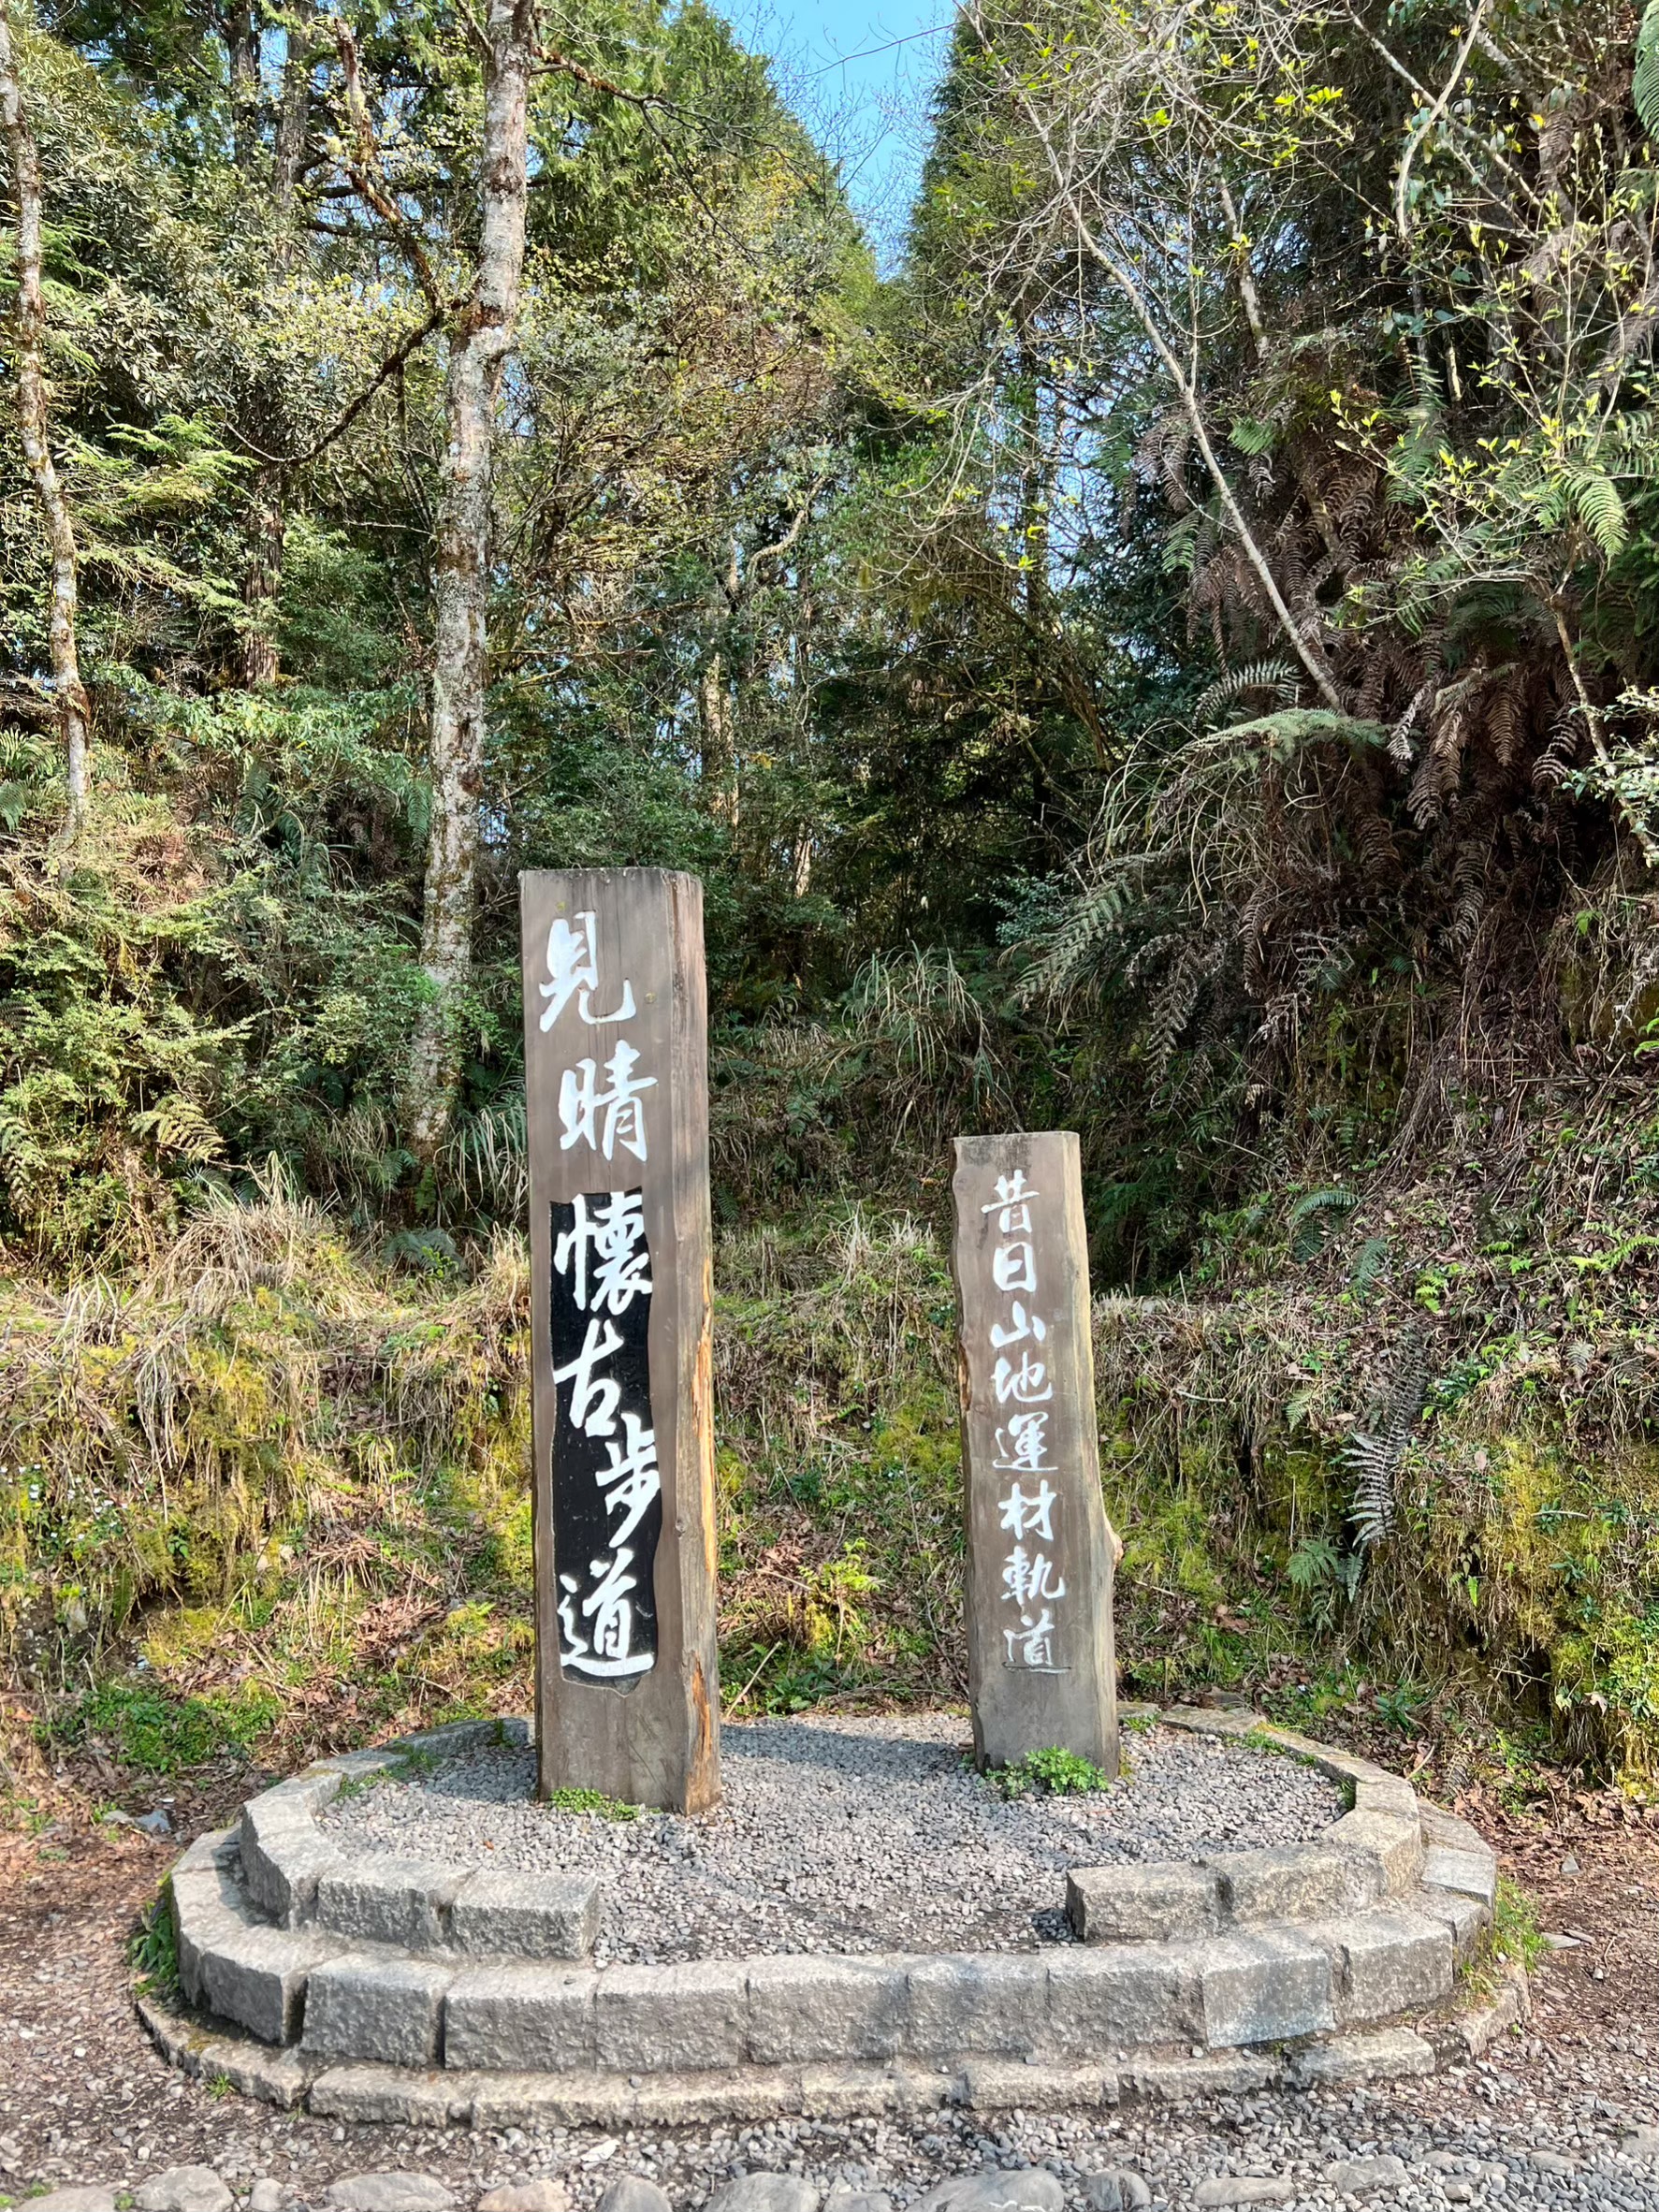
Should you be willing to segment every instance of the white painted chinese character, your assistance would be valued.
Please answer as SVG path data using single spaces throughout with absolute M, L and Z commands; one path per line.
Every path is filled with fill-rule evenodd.
M 609 1533 L 613 1550 L 629 1538 L 662 1488 L 654 1431 L 633 1413 L 622 1412 L 625 1441 L 620 1445 L 613 1438 L 605 1443 L 610 1465 L 597 1471 L 597 1479 L 604 1492 L 607 1512 L 623 1511 L 622 1521 Z
M 595 1654 L 599 1659 L 616 1662 L 630 1656 L 633 1608 L 627 1594 L 637 1587 L 637 1579 L 627 1572 L 634 1556 L 631 1547 L 618 1548 L 608 1561 L 602 1559 L 590 1562 L 590 1573 L 604 1578 L 582 1602 L 582 1614 L 590 1620 Z
M 1004 1235 L 1016 1230 L 1029 1231 L 1032 1227 L 1029 1201 L 1041 1194 L 1026 1186 L 1023 1169 L 1016 1168 L 1011 1177 L 1001 1176 L 997 1179 L 997 1201 L 982 1205 L 982 1214 L 999 1212 L 998 1229 Z
M 589 1215 L 587 1198 L 579 1193 L 573 1201 L 572 1228 L 556 1239 L 553 1264 L 559 1273 L 572 1273 L 572 1296 L 579 1310 L 623 1314 L 637 1295 L 651 1293 L 641 1192 L 621 1190 L 609 1193 Z M 589 1298 L 589 1254 L 598 1263 L 593 1272 L 591 1308 Z
M 558 1609 L 561 1631 L 561 1657 L 574 1662 L 578 1661 L 589 1652 L 591 1647 L 582 1635 L 575 1617 L 575 1598 L 580 1587 L 577 1578 L 562 1573 L 559 1578 L 560 1586 L 565 1594 L 559 1599 Z
M 1028 1553 L 1022 1543 L 1005 1560 L 1002 1578 L 1005 1587 L 1005 1602 L 1011 1600 L 1023 1608 L 1034 1601 L 1046 1599 L 1058 1600 L 1066 1596 L 1066 1584 L 1055 1579 L 1054 1562 L 1043 1552 Z
M 998 1246 L 993 1257 L 993 1278 L 997 1288 L 1002 1291 L 1022 1290 L 1034 1292 L 1037 1288 L 1035 1273 L 1033 1246 L 1026 1241 Z
M 1017 1542 L 1035 1530 L 1045 1541 L 1054 1542 L 1052 1515 L 1059 1495 L 1043 1480 L 1033 1496 L 1026 1497 L 1018 1483 L 1001 1502 L 1001 1527 L 1014 1535 Z
M 998 1427 L 995 1433 L 997 1456 L 993 1464 L 1000 1470 L 1041 1474 L 1058 1471 L 1043 1457 L 1048 1448 L 1046 1431 L 1050 1414 L 1046 1411 L 1030 1411 L 1011 1414 L 1005 1427 Z
M 619 1385 L 612 1380 L 594 1377 L 593 1369 L 621 1347 L 623 1339 L 608 1321 L 589 1319 L 583 1346 L 572 1362 L 554 1371 L 554 1382 L 574 1381 L 569 1416 L 572 1425 L 589 1437 L 607 1437 L 615 1434 L 615 1418 L 621 1393 Z
M 618 1142 L 640 1161 L 646 1161 L 648 1150 L 640 1095 L 657 1084 L 655 1076 L 634 1077 L 633 1071 L 641 1055 L 626 1040 L 620 1040 L 604 1069 L 610 1088 L 601 1091 L 596 1086 L 596 1063 L 586 1057 L 562 1073 L 559 1111 L 562 1126 L 561 1149 L 568 1150 L 579 1142 L 597 1147 L 609 1161 Z M 603 1112 L 603 1134 L 596 1138 L 595 1124 Z
M 1047 1323 L 1035 1314 L 1028 1317 L 1025 1305 L 1016 1299 L 1011 1305 L 1011 1325 L 993 1324 L 990 1331 L 990 1339 L 993 1346 L 998 1348 L 1031 1338 L 1040 1343 L 1047 1339 Z
M 1054 1669 L 1053 1639 L 1055 1625 L 1052 1611 L 1045 1607 L 1035 1623 L 1029 1614 L 1022 1612 L 1020 1628 L 1004 1630 L 1008 1665 L 1048 1669 Z
M 993 1375 L 993 1385 L 999 1404 L 1006 1404 L 1011 1396 L 1024 1405 L 1053 1398 L 1053 1390 L 1043 1362 L 1033 1361 L 1028 1350 L 1023 1353 L 1020 1367 L 1016 1371 L 1006 1355 L 997 1360 Z
M 549 1001 L 538 1025 L 544 1033 L 549 1030 L 573 997 L 576 998 L 578 1014 L 583 1022 L 596 1026 L 633 1018 L 635 1009 L 631 982 L 624 982 L 621 1001 L 616 1012 L 597 1015 L 591 1011 L 590 995 L 598 986 L 595 928 L 597 919 L 591 910 L 575 915 L 576 930 L 561 917 L 555 919 L 550 929 L 547 949 L 548 982 L 538 986 L 541 996 Z

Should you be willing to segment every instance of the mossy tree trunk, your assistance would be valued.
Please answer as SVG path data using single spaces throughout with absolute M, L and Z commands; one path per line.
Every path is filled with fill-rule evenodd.
M 20 427 L 23 451 L 48 535 L 51 560 L 50 652 L 55 701 L 64 747 L 66 791 L 65 842 L 73 842 L 83 827 L 88 805 L 90 705 L 80 669 L 77 639 L 78 555 L 73 517 L 51 448 L 46 357 L 47 328 L 42 269 L 43 192 L 39 153 L 18 77 L 9 26 L 0 11 L 0 124 L 8 143 L 16 204 L 17 295 L 14 322 Z
M 431 989 L 414 1039 L 408 1097 L 410 1139 L 418 1157 L 429 1162 L 449 1128 L 457 1080 L 456 1018 L 471 972 L 486 732 L 488 602 L 494 420 L 504 365 L 514 344 L 525 239 L 529 79 L 534 40 L 534 0 L 489 0 L 487 24 L 481 237 L 473 291 L 450 325 L 445 392 L 445 449 L 441 478 L 429 753 L 431 803 L 423 904 L 422 961 Z
M 283 581 L 288 484 L 282 465 L 270 461 L 260 468 L 253 485 L 248 510 L 249 557 L 241 592 L 247 614 L 241 633 L 240 681 L 249 690 L 276 681 L 280 667 L 275 618 Z M 292 0 L 287 12 L 286 52 L 270 157 L 270 200 L 275 218 L 273 255 L 278 270 L 287 269 L 295 260 L 298 243 L 295 229 L 297 201 L 310 140 L 315 50 L 315 9 L 311 0 Z M 239 138 L 239 160 L 245 167 L 258 157 L 257 138 Z M 274 400 L 263 411 L 266 423 L 280 423 L 282 411 Z

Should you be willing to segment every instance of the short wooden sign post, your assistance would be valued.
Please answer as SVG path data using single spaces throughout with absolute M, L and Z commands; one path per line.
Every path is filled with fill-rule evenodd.
M 711 1245 L 707 1148 L 706 1004 L 700 881 L 659 869 L 525 873 L 520 879 L 531 1254 L 537 1717 L 540 1793 L 579 1786 L 631 1803 L 696 1812 L 720 1801 L 710 1327 Z
M 953 1190 L 968 1558 L 966 1601 L 969 1684 L 976 1753 L 981 1765 L 1008 1765 L 1037 1750 L 1060 1746 L 1115 1776 L 1119 1765 L 1112 1594 L 1119 1548 L 1101 1500 L 1094 1394 L 1089 1288 L 1078 1138 L 1070 1131 L 957 1139 Z

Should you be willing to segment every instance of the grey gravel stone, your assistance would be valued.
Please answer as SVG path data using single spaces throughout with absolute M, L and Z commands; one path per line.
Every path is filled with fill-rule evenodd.
M 549 2177 L 540 2177 L 524 2182 L 499 2186 L 485 2192 L 478 2200 L 477 2212 L 567 2212 L 569 2193 L 561 2183 Z
M 673 2212 L 670 2199 L 659 2186 L 647 2178 L 633 2175 L 625 2175 L 611 2183 L 599 2201 L 597 2212 Z
M 706 2212 L 818 2212 L 821 2192 L 799 2176 L 757 2171 L 739 2177 L 713 2192 Z
M 1553 2176 L 1565 2176 L 1581 2172 L 1580 2163 L 1573 2159 L 1547 2149 L 1534 2147 L 1527 2150 L 1525 2155 L 1529 2163 L 1541 2173 Z
M 886 2191 L 856 2189 L 844 2184 L 838 2184 L 831 2188 L 824 2201 L 823 2212 L 894 2212 L 893 2200 Z
M 1627 2132 L 1623 2137 L 1621 2147 L 1625 2155 L 1634 2159 L 1659 2160 L 1659 2127 L 1642 2126 Z
M 954 2176 L 936 2185 L 922 2196 L 912 2212 L 1060 2212 L 1065 2193 L 1057 2176 L 1041 2168 L 1026 2168 L 1008 2171 L 992 2169 L 976 2175 Z
M 1083 2197 L 1093 2212 L 1140 2212 L 1151 2204 L 1151 2191 L 1144 2178 L 1132 2169 L 1113 2166 L 1088 2175 L 1084 2178 Z
M 298 2191 L 270 2176 L 261 2176 L 253 2183 L 248 2201 L 248 2212 L 286 2212 L 300 2202 Z
M 134 2193 L 138 2212 L 227 2212 L 233 2201 L 232 2192 L 216 2172 L 203 2164 L 171 2168 L 144 2182 Z
M 1335 2162 L 1326 2168 L 1321 2176 L 1322 2184 L 1341 2194 L 1361 2195 L 1384 2188 L 1400 2186 L 1407 2180 L 1408 2173 L 1404 2160 L 1393 2153 Z
M 329 2185 L 327 2193 L 328 2201 L 343 2212 L 450 2212 L 456 2202 L 450 2190 L 430 2176 L 404 2172 L 386 2172 L 345 2176 Z
M 722 1731 L 723 1805 L 696 1818 L 652 1812 L 626 1824 L 535 1801 L 533 1753 L 495 1746 L 444 1759 L 433 1771 L 342 1796 L 316 1815 L 327 1844 L 360 1864 L 413 1858 L 520 1873 L 598 1876 L 605 1896 L 594 1962 L 638 1963 L 772 1952 L 1014 1950 L 1070 1940 L 1062 1912 L 1069 1868 L 1194 1858 L 1314 1839 L 1343 1812 L 1336 1785 L 1312 1769 L 1246 1746 L 1157 1728 L 1136 1737 L 1126 1778 L 1105 1792 L 1007 1801 L 968 1766 L 966 1724 L 953 1715 L 926 1714 L 728 1724 Z
M 1296 2193 L 1295 2184 L 1289 2177 L 1223 2176 L 1211 2177 L 1199 2182 L 1193 2192 L 1193 2205 L 1204 2207 L 1227 2207 L 1255 2205 L 1275 2205 L 1289 2203 Z
M 73 2185 L 60 2188 L 40 2196 L 29 2199 L 30 2212 L 41 2207 L 41 2212 L 115 2212 L 115 2190 L 111 2187 L 97 2185 Z

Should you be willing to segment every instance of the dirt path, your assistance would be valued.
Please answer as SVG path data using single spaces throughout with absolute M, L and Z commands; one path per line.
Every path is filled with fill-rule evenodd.
M 655 2174 L 679 2206 L 698 2202 L 732 2168 L 803 2166 L 812 2179 L 859 2175 L 903 2198 L 923 2182 L 961 2168 L 1009 2161 L 1053 2164 L 1066 2180 L 1113 2161 L 1136 2166 L 1151 2183 L 1155 2203 L 1186 2206 L 1200 2178 L 1227 2166 L 1285 2178 L 1302 2203 L 1303 2177 L 1323 2161 L 1394 2148 L 1411 2178 L 1385 2201 L 1659 2206 L 1659 2170 L 1618 2152 L 1626 2128 L 1659 2121 L 1659 1845 L 1648 1831 L 1515 1829 L 1500 1838 L 1509 1868 L 1539 1899 L 1543 1926 L 1578 1932 L 1543 1976 L 1532 2034 L 1458 2076 L 1357 2095 L 1252 2098 L 1220 2109 L 1126 2108 L 1122 2113 L 1026 2117 L 988 2134 L 970 2114 L 932 2114 L 910 2123 L 793 2123 L 758 2131 L 672 2131 L 615 2142 L 586 2129 L 530 2136 L 360 2127 L 279 2113 L 187 2082 L 165 2067 L 143 2037 L 131 2010 L 124 1953 L 138 1914 L 180 1848 L 125 1832 L 82 1831 L 46 1840 L 15 1863 L 0 1895 L 0 2189 L 15 2197 L 68 2181 L 136 2186 L 163 2167 L 201 2163 L 244 2191 L 258 2175 L 313 2202 L 342 2174 L 401 2168 L 443 2177 L 469 2204 L 498 2181 L 547 2173 L 566 2176 L 579 2206 L 620 2171 Z M 1332 2203 L 1307 2179 L 1307 2202 Z

